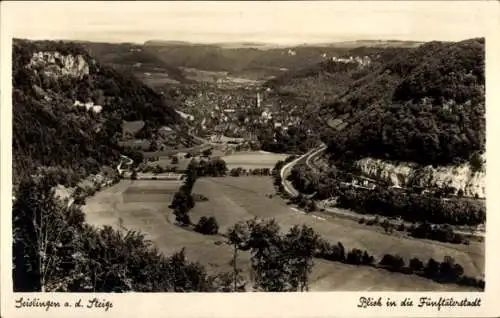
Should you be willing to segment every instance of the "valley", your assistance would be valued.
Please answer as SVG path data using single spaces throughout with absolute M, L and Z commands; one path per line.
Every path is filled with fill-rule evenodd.
M 182 291 L 236 291 L 239 280 L 246 282 L 246 291 L 284 291 L 293 287 L 293 258 L 308 254 L 307 290 L 316 291 L 455 291 L 484 289 L 485 246 L 484 159 L 484 40 L 473 39 L 455 43 L 370 43 L 259 49 L 161 42 L 137 44 L 82 43 L 16 40 L 14 49 L 14 156 L 15 212 L 38 210 L 38 203 L 31 206 L 31 191 L 53 191 L 67 203 L 53 203 L 53 195 L 42 195 L 40 206 L 51 205 L 63 221 L 81 212 L 74 235 L 75 249 L 91 245 L 103 264 L 122 268 L 116 278 L 118 290 Z M 77 268 L 63 269 L 56 277 L 99 269 L 87 253 Z M 181 288 L 169 280 L 156 287 L 151 277 L 174 277 L 180 271 L 186 275 Z M 278 275 L 287 287 L 264 284 L 254 275 Z M 90 288 L 107 290 L 115 285 L 102 274 Z M 107 242 L 123 255 L 108 259 L 101 241 Z M 312 242 L 306 254 L 289 252 L 303 246 L 295 241 Z M 284 268 L 284 272 L 262 273 L 261 265 Z M 62 288 L 80 291 L 80 277 Z M 149 276 L 135 269 L 141 266 L 151 266 Z M 136 240 L 133 233 L 145 236 Z M 139 263 L 146 257 L 151 263 Z M 446 59 L 452 52 L 455 60 Z

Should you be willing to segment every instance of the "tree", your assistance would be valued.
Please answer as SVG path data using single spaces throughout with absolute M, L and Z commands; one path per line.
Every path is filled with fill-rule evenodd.
M 195 231 L 196 231 L 203 234 L 210 235 L 214 235 L 218 233 L 219 226 L 215 218 L 213 217 L 208 217 L 203 216 L 195 226 Z
M 313 266 L 313 256 L 319 241 L 319 235 L 311 228 L 304 225 L 300 228 L 296 225 L 289 230 L 284 239 L 284 253 L 289 256 L 288 264 L 290 276 L 289 280 L 294 290 L 298 289 L 301 291 L 308 290 L 308 278 Z
M 202 152 L 202 153 L 204 157 L 210 157 L 212 154 L 212 149 L 210 148 L 205 150 Z
M 180 225 L 185 226 L 191 225 L 191 221 L 189 216 L 188 211 L 181 207 L 177 207 L 179 208 L 174 209 L 174 215 L 176 216 L 176 220 Z
M 359 265 L 363 264 L 363 254 L 361 250 L 354 248 L 347 254 L 346 262 L 350 264 Z
M 375 261 L 373 256 L 368 254 L 368 252 L 366 251 L 364 251 L 362 259 L 362 263 L 365 265 L 373 265 L 374 261 Z
M 274 219 L 262 221 L 258 221 L 255 219 L 247 222 L 250 231 L 249 246 L 251 253 L 251 266 L 253 274 L 254 288 L 258 290 L 277 292 L 286 291 L 290 289 L 287 271 L 287 257 L 283 252 L 283 239 L 279 234 L 280 228 Z
M 175 193 L 171 204 L 168 208 L 175 209 L 173 210 L 178 209 L 186 212 L 190 210 L 194 207 L 195 203 L 191 194 L 184 190 L 185 189 L 181 189 Z
M 417 258 L 412 258 L 410 261 L 409 265 L 410 269 L 414 272 L 419 272 L 423 270 L 424 266 L 423 262 Z
M 241 168 L 234 168 L 230 170 L 230 175 L 234 177 L 239 177 L 241 173 Z
M 233 284 L 234 282 L 233 291 L 238 290 L 238 278 L 241 271 L 237 268 L 237 263 L 238 249 L 246 250 L 248 247 L 248 243 L 250 235 L 248 227 L 244 222 L 239 222 L 232 227 L 228 229 L 227 234 L 227 242 L 233 246 L 233 258 L 231 262 L 233 269 Z
M 307 204 L 306 205 L 306 212 L 313 212 L 318 210 L 316 209 L 318 209 L 316 204 L 314 200 L 308 200 Z
M 424 269 L 424 273 L 426 277 L 433 279 L 438 278 L 440 273 L 439 263 L 432 258 L 431 257 L 427 263 Z
M 471 167 L 474 172 L 477 172 L 482 170 L 484 165 L 484 162 L 479 152 L 475 152 L 471 157 L 469 161 L 469 163 Z
M 78 208 L 59 203 L 54 198 L 54 191 L 43 179 L 39 181 L 30 181 L 21 185 L 12 209 L 13 225 L 13 270 L 14 290 L 19 291 L 46 291 L 57 289 L 57 285 L 64 284 L 67 271 L 71 269 L 66 262 L 72 263 L 71 254 L 74 250 L 72 243 L 76 238 L 78 231 L 82 229 L 84 218 L 83 214 Z
M 387 268 L 392 271 L 401 271 L 405 265 L 403 258 L 398 255 L 385 254 L 379 264 Z
M 460 265 L 455 263 L 455 261 L 452 257 L 448 256 L 445 256 L 443 261 L 439 265 L 439 280 L 445 282 L 455 282 L 461 279 L 462 275 L 463 275 L 464 271 L 463 267 Z
M 216 176 L 222 176 L 226 175 L 227 168 L 226 163 L 223 159 L 219 158 L 214 158 L 210 163 L 213 168 L 214 172 L 213 175 Z

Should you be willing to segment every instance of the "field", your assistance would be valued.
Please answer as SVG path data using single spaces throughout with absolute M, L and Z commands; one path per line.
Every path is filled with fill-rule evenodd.
M 137 133 L 144 127 L 145 123 L 145 122 L 141 120 L 135 121 L 125 121 L 125 119 L 122 123 L 122 130 L 125 135 L 127 133 L 134 137 L 136 133 Z
M 159 156 L 157 161 L 148 161 L 146 165 L 151 167 L 160 166 L 164 168 L 172 167 L 176 167 L 177 171 L 182 171 L 186 169 L 190 162 L 191 162 L 192 158 L 185 158 L 184 154 L 183 153 L 177 155 L 178 160 L 178 164 L 172 164 L 172 160 L 171 156 Z
M 226 156 L 221 157 L 226 163 L 228 169 L 237 168 L 239 167 L 247 169 L 266 168 L 273 168 L 277 161 L 286 159 L 288 155 L 284 154 L 269 153 L 265 152 L 255 151 L 257 152 L 239 152 Z
M 166 72 L 162 71 L 158 72 L 159 71 L 143 72 L 137 72 L 138 71 L 134 72 L 135 77 L 136 76 L 143 82 L 147 85 L 151 87 L 156 88 L 161 87 L 167 84 L 178 84 L 181 83 L 177 80 L 176 80 L 169 76 Z
M 215 216 L 222 232 L 238 221 L 256 217 L 267 218 L 275 218 L 284 230 L 295 224 L 306 224 L 312 227 L 323 236 L 333 242 L 342 241 L 347 248 L 356 248 L 366 249 L 378 257 L 386 253 L 399 254 L 405 258 L 418 257 L 424 261 L 432 257 L 441 261 L 445 255 L 453 256 L 456 261 L 464 266 L 467 275 L 478 275 L 484 271 L 484 249 L 483 245 L 456 246 L 428 241 L 401 238 L 384 234 L 367 227 L 348 220 L 320 218 L 295 212 L 279 198 L 269 198 L 265 195 L 273 192 L 272 182 L 270 177 L 248 177 L 201 178 L 196 182 L 193 192 L 207 196 L 209 201 L 199 202 L 190 213 L 193 222 L 197 222 L 201 216 Z M 203 263 L 210 272 L 230 271 L 231 248 L 223 244 L 216 244 L 224 238 L 216 236 L 206 236 L 183 229 L 173 224 L 172 214 L 168 207 L 173 195 L 180 184 L 172 181 L 160 181 L 126 180 L 89 198 L 84 208 L 89 222 L 96 225 L 121 225 L 127 228 L 142 231 L 153 241 L 160 251 L 170 254 L 185 247 L 188 258 Z M 368 267 L 358 267 L 316 259 L 311 279 L 311 290 L 396 290 L 400 291 L 429 290 L 466 290 L 454 285 L 442 285 L 419 277 L 388 272 Z M 237 263 L 248 274 L 248 255 L 242 254 Z

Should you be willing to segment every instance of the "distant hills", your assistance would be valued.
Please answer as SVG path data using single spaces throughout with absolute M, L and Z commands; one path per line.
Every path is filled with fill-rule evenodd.
M 320 62 L 329 57 L 346 55 L 352 50 L 371 50 L 379 48 L 403 48 L 419 46 L 422 42 L 402 41 L 385 41 L 363 40 L 359 41 L 289 45 L 283 45 L 271 43 L 247 42 L 195 43 L 180 41 L 149 40 L 142 44 L 120 43 L 103 43 L 80 41 L 80 44 L 89 49 L 103 63 L 114 67 L 128 70 L 141 77 L 144 73 L 162 73 L 178 83 L 189 83 L 180 68 L 186 68 L 210 71 L 218 71 L 229 72 L 231 76 L 246 77 L 260 80 L 280 75 L 287 70 L 295 70 L 313 65 Z
M 313 45 L 304 44 L 304 46 L 334 47 L 343 48 L 371 47 L 378 47 L 385 48 L 389 47 L 410 48 L 416 47 L 421 45 L 426 42 L 411 41 L 393 40 L 356 40 L 354 41 L 333 42 L 321 43 L 316 43 Z
M 285 70 L 295 70 L 314 65 L 332 57 L 352 55 L 352 51 L 368 54 L 382 46 L 386 47 L 413 46 L 417 43 L 395 42 L 389 45 L 385 42 L 374 42 L 365 46 L 365 42 L 354 43 L 350 46 L 345 43 L 321 45 L 302 45 L 290 47 L 282 47 L 265 43 L 230 43 L 208 44 L 197 44 L 162 41 L 148 41 L 143 45 L 144 50 L 153 54 L 164 62 L 172 66 L 191 68 L 214 71 L 225 71 L 237 76 L 259 73 L 261 79 L 273 76 L 280 76 Z
M 327 42 L 320 42 L 297 44 L 281 44 L 265 42 L 225 42 L 207 43 L 203 44 L 191 42 L 183 41 L 150 40 L 143 43 L 145 46 L 209 46 L 223 48 L 231 48 L 235 49 L 240 48 L 253 48 L 260 49 L 283 48 L 310 47 L 341 47 L 345 48 L 368 47 L 416 47 L 426 42 L 395 40 L 361 40 L 349 41 Z

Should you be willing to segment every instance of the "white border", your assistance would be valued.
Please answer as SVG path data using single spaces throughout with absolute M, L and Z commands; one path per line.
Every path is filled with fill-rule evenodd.
M 13 23 L 30 23 L 21 19 L 6 2 L 2 2 L 1 13 L 1 112 L 1 211 L 1 290 L 1 303 L 2 317 L 80 317 L 88 314 L 97 317 L 108 315 L 119 317 L 157 316 L 168 317 L 327 317 L 337 316 L 382 317 L 403 316 L 490 317 L 500 315 L 500 303 L 497 298 L 500 293 L 499 275 L 500 263 L 498 248 L 500 241 L 500 216 L 494 208 L 500 206 L 496 194 L 499 187 L 500 167 L 494 163 L 499 162 L 495 138 L 500 127 L 500 97 L 498 91 L 500 80 L 500 48 L 499 44 L 500 24 L 498 18 L 500 7 L 496 1 L 482 2 L 476 1 L 469 5 L 487 7 L 490 14 L 481 17 L 481 22 L 489 27 L 486 36 L 487 149 L 487 209 L 486 262 L 485 266 L 486 288 L 484 293 L 453 293 L 369 292 L 324 292 L 297 294 L 248 293 L 244 294 L 164 294 L 159 293 L 141 294 L 97 294 L 98 299 L 105 299 L 113 302 L 113 308 L 107 312 L 96 310 L 75 310 L 53 309 L 47 312 L 40 309 L 14 310 L 14 300 L 23 294 L 12 294 L 11 265 L 11 185 L 11 138 L 12 132 L 11 117 L 11 43 L 9 26 Z M 482 306 L 473 308 L 467 307 L 443 308 L 439 311 L 432 308 L 407 307 L 358 309 L 356 305 L 360 296 L 390 298 L 398 301 L 410 296 L 416 303 L 421 296 L 436 298 L 442 297 L 471 298 L 478 296 L 482 298 Z M 24 294 L 25 297 L 58 300 L 62 302 L 91 299 L 92 294 L 43 294 Z M 436 4 L 430 1 L 417 3 L 420 6 L 431 6 Z M 369 4 L 364 2 L 349 2 L 350 6 Z M 446 2 L 440 4 L 449 5 L 451 10 L 454 3 Z M 120 5 L 119 1 L 107 5 Z

